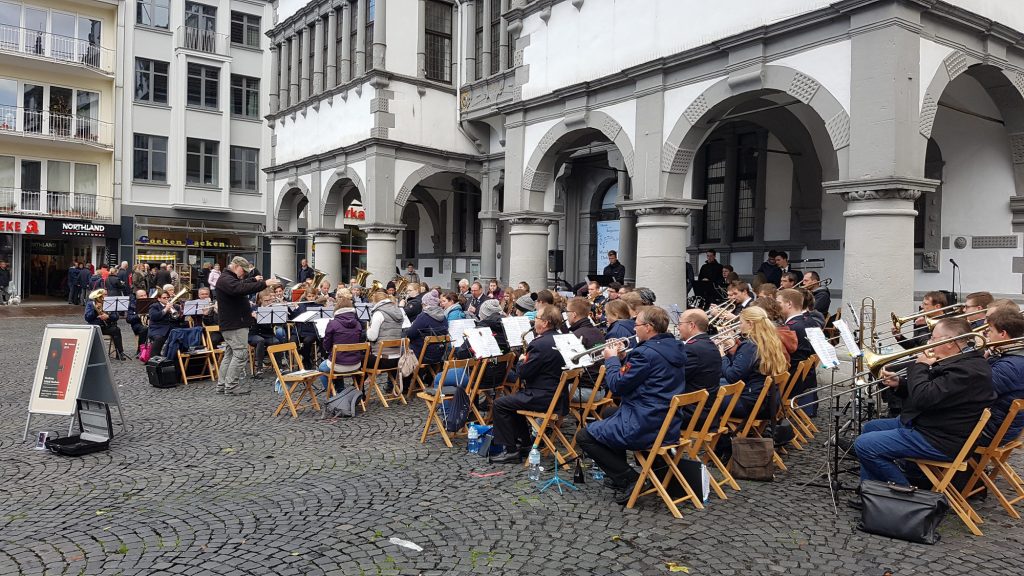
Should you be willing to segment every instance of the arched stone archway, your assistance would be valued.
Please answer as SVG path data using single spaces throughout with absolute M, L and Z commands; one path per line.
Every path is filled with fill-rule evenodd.
M 322 196 L 321 212 L 322 216 L 322 226 L 326 229 L 342 229 L 342 214 L 347 206 L 354 200 L 363 201 L 363 194 L 364 188 L 361 180 L 356 172 L 349 167 L 337 169 L 326 182 L 323 188 L 326 192 Z
M 308 188 L 299 178 L 286 182 L 279 192 L 275 207 L 274 231 L 290 232 L 294 233 L 299 232 L 299 216 L 309 203 L 310 193 Z

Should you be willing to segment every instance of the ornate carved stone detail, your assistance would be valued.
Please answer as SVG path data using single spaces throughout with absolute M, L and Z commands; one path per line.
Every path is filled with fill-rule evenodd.
M 927 251 L 922 254 L 922 271 L 939 271 L 939 266 L 938 261 L 939 257 L 937 252 L 931 251 Z
M 1017 89 L 1020 94 L 1024 97 L 1024 73 L 1020 72 L 1009 73 L 1010 77 L 1010 80 Z
M 557 221 L 556 220 L 547 218 L 535 217 L 517 217 L 506 220 L 511 226 L 524 225 L 542 225 L 547 226 Z
M 675 207 L 650 207 L 646 208 L 640 208 L 634 211 L 636 216 L 662 215 L 685 216 L 689 216 L 691 213 L 691 209 Z
M 948 56 L 944 61 L 944 64 L 948 75 L 951 80 L 955 78 L 967 69 L 967 59 L 966 54 L 961 51 L 956 51 Z
M 807 105 L 821 86 L 819 83 L 811 77 L 799 72 L 794 75 L 788 90 L 788 93 Z
M 554 130 L 549 130 L 542 139 L 538 145 L 538 149 L 542 152 L 546 152 L 551 149 L 558 137 Z
M 528 167 L 524 173 L 523 182 L 523 188 L 527 190 L 539 192 L 544 192 L 547 188 L 548 183 L 550 182 L 553 176 L 550 172 L 538 171 Z
M 366 234 L 383 234 L 396 236 L 403 230 L 397 227 L 385 225 L 369 225 L 361 228 Z
M 926 138 L 931 136 L 931 134 L 937 109 L 937 102 L 929 93 L 925 98 L 922 106 L 920 118 L 919 131 Z
M 826 128 L 832 141 L 835 150 L 838 150 L 849 145 L 850 137 L 850 119 L 848 115 L 845 111 L 841 111 L 827 121 Z
M 624 166 L 628 173 L 632 174 L 634 167 L 634 152 L 630 151 L 623 156 Z
M 404 206 L 408 201 L 413 187 L 423 180 L 433 175 L 444 171 L 443 169 L 428 165 L 424 165 L 417 169 L 408 177 L 407 182 L 412 182 L 412 186 L 402 185 L 396 198 L 395 203 L 400 206 Z
M 609 140 L 614 141 L 622 129 L 621 125 L 612 118 L 610 117 L 606 117 L 603 122 L 601 127 L 601 131 Z
M 696 98 L 686 109 L 683 114 L 692 125 L 696 125 L 699 120 L 709 109 L 707 101 L 704 95 L 702 94 Z
M 679 148 L 670 143 L 667 143 L 663 149 L 662 160 L 662 171 L 674 174 L 687 174 L 696 151 L 684 148 Z
M 1010 134 L 1012 160 L 1014 164 L 1024 164 L 1024 133 Z
M 914 201 L 922 194 L 922 190 L 896 189 L 881 189 L 879 190 L 866 190 L 842 192 L 841 197 L 847 202 L 883 200 L 905 200 Z

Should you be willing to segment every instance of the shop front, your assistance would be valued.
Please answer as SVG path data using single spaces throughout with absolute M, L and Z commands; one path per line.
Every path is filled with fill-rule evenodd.
M 53 219 L 33 219 L 1 218 L 0 223 L 0 259 L 11 263 L 11 269 L 19 272 L 11 275 L 18 294 L 25 300 L 48 298 L 66 298 L 68 289 L 67 283 L 68 269 L 72 262 L 83 262 L 94 270 L 103 264 L 114 266 L 118 265 L 118 253 L 117 240 L 120 234 L 120 227 L 115 225 Z
M 195 287 L 199 285 L 200 271 L 205 266 L 211 267 L 217 263 L 223 269 L 234 256 L 243 256 L 251 262 L 261 262 L 261 239 L 264 229 L 263 224 L 243 223 L 144 216 L 135 216 L 134 221 L 133 240 L 134 260 L 154 266 L 162 263 L 173 264 L 182 280 Z

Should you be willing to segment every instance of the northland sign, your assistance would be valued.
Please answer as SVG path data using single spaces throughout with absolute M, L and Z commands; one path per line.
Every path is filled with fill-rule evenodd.
M 83 223 L 75 222 L 62 222 L 62 234 L 68 236 L 77 236 L 104 237 L 106 232 L 106 225 L 98 224 Z

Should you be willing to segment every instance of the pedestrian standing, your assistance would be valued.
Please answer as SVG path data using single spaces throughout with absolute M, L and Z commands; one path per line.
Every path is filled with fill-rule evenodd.
M 259 292 L 270 286 L 276 286 L 281 283 L 275 278 L 265 282 L 262 276 L 246 277 L 252 266 L 245 258 L 239 256 L 232 259 L 228 265 L 226 270 L 219 278 L 216 286 L 218 297 L 218 314 L 221 331 L 226 347 L 219 371 L 220 376 L 216 392 L 228 395 L 240 395 L 249 394 L 251 390 L 242 388 L 239 383 L 248 357 L 248 332 L 253 319 L 248 296 Z

